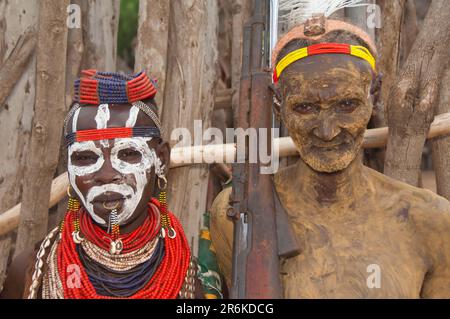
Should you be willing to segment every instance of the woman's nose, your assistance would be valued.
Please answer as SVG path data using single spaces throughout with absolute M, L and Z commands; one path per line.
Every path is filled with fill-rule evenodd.
M 102 184 L 117 183 L 121 181 L 123 177 L 121 173 L 114 169 L 109 158 L 110 157 L 106 157 L 104 162 L 102 166 L 99 170 L 95 175 L 94 179 L 97 184 Z

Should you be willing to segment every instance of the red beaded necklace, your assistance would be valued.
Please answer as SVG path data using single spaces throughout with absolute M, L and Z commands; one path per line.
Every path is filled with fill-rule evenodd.
M 119 237 L 123 243 L 123 248 L 122 253 L 130 252 L 141 248 L 158 234 L 160 230 L 159 220 L 158 215 L 159 215 L 158 208 L 153 204 L 149 202 L 148 215 L 142 225 L 141 225 L 131 233 L 125 234 L 120 234 Z M 80 229 L 85 238 L 99 247 L 105 250 L 109 250 L 110 242 L 115 239 L 103 229 L 94 224 L 92 218 L 82 209 L 80 209 Z
M 181 225 L 175 216 L 169 211 L 170 221 L 177 233 L 175 238 L 165 237 L 165 254 L 160 266 L 144 288 L 129 297 L 131 299 L 173 299 L 177 297 L 185 278 L 190 260 L 190 250 Z M 65 218 L 60 241 L 57 248 L 58 271 L 66 299 L 116 299 L 113 297 L 98 295 L 90 281 L 77 253 L 72 234 L 74 227 L 73 221 L 77 218 L 77 214 L 68 213 Z M 157 215 L 155 216 L 154 208 L 149 202 L 149 218 L 137 229 L 129 234 L 121 235 L 124 245 L 124 251 L 134 251 L 159 234 L 160 227 L 154 227 L 158 220 Z M 81 228 L 86 240 L 90 240 L 104 249 L 109 250 L 109 235 L 99 227 L 88 221 L 89 217 L 85 216 L 81 221 Z M 160 203 L 153 197 L 150 202 L 160 209 Z M 71 273 L 68 269 L 74 269 L 73 265 L 79 266 L 79 272 Z M 76 275 L 80 276 L 79 280 L 73 280 Z M 80 286 L 69 284 L 74 282 Z M 86 215 L 81 212 L 81 216 Z

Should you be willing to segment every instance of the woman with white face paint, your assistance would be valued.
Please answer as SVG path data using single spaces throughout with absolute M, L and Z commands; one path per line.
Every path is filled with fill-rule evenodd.
M 161 138 L 161 127 L 153 98 L 156 93 L 154 85 L 144 72 L 129 76 L 88 70 L 83 72 L 83 77 L 75 82 L 75 94 L 74 103 L 66 118 L 64 130 L 68 149 L 69 201 L 67 214 L 59 227 L 51 232 L 44 240 L 34 258 L 31 278 L 18 293 L 25 297 L 34 298 L 202 298 L 201 286 L 196 275 L 197 266 L 191 258 L 190 250 L 182 228 L 178 220 L 167 208 L 165 192 L 167 181 L 165 176 L 169 162 L 170 148 Z M 159 192 L 159 200 L 152 197 Z M 9 297 L 21 297 L 10 293 Z

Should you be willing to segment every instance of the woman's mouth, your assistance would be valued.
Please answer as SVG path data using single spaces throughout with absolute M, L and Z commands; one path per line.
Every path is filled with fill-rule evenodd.
M 122 207 L 125 198 L 122 194 L 111 192 L 106 192 L 98 196 L 96 196 L 92 202 L 93 206 L 97 208 L 102 208 L 108 210 L 118 209 Z

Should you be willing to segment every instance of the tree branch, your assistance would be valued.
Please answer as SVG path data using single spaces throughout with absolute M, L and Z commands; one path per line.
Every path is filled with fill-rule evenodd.
M 30 29 L 20 36 L 14 48 L 1 66 L 0 69 L 0 107 L 3 106 L 6 100 L 26 69 L 29 61 L 34 52 L 36 44 L 36 38 L 34 29 Z

